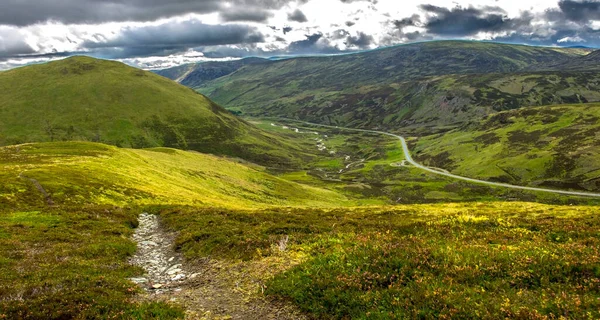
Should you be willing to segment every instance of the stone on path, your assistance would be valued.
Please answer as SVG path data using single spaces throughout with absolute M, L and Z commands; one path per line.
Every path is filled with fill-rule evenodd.
M 152 290 L 156 294 L 176 290 L 181 281 L 187 278 L 182 269 L 182 264 L 172 264 L 177 258 L 172 250 L 172 244 L 173 238 L 166 233 L 160 228 L 159 219 L 156 215 L 151 215 L 143 212 L 138 218 L 139 224 L 133 236 L 133 240 L 138 243 L 138 248 L 135 255 L 130 262 L 134 265 L 141 267 L 147 272 L 143 277 L 130 278 L 132 282 Z

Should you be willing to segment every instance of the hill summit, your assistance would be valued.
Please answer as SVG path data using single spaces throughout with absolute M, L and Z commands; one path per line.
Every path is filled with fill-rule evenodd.
M 276 137 L 270 136 L 251 125 L 237 118 L 199 93 L 160 76 L 116 62 L 78 56 L 45 64 L 29 66 L 0 73 L 0 146 L 32 142 L 59 141 L 94 141 L 125 147 L 141 148 L 161 146 L 242 157 L 251 160 L 274 160 L 278 142 Z

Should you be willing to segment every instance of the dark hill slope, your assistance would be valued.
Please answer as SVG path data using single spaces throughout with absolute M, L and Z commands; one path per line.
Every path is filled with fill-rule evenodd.
M 586 55 L 563 61 L 556 62 L 552 63 L 547 63 L 539 65 L 535 65 L 530 68 L 531 70 L 542 71 L 578 71 L 585 72 L 596 71 L 600 71 L 600 50 L 596 50 Z
M 269 60 L 258 58 L 247 58 L 239 60 L 219 62 L 205 62 L 194 64 L 189 64 L 168 69 L 154 71 L 158 74 L 169 78 L 189 87 L 197 87 L 202 85 L 207 82 L 230 74 L 247 65 L 256 65 L 270 62 Z
M 30 142 L 72 140 L 93 141 L 134 148 L 165 146 L 240 157 L 259 162 L 282 161 L 288 151 L 278 139 L 237 118 L 202 95 L 160 76 L 127 66 L 121 63 L 84 57 L 76 57 L 50 63 L 25 67 L 0 73 L 0 146 Z

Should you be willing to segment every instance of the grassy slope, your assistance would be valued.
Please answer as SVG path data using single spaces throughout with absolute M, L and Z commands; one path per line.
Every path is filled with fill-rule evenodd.
M 126 278 L 140 275 L 144 272 L 130 265 L 127 260 L 135 251 L 137 245 L 128 239 L 133 232 L 132 227 L 137 225 L 136 219 L 139 212 L 109 207 L 88 207 L 83 208 L 67 207 L 57 207 L 31 211 L 0 212 L 0 319 L 174 319 L 183 317 L 183 311 L 178 308 L 161 303 L 138 302 L 136 295 L 140 290 Z
M 162 70 L 154 71 L 158 74 L 173 80 L 177 80 L 182 84 L 189 87 L 198 87 L 209 81 L 228 75 L 236 71 L 246 65 L 268 63 L 268 60 L 257 58 L 247 58 L 238 60 L 228 61 L 210 62 L 212 61 L 185 65 Z
M 556 63 L 544 64 L 530 67 L 531 70 L 589 70 L 596 70 L 596 71 L 600 70 L 599 64 L 600 60 L 600 50 L 597 50 L 589 54 L 573 59 L 566 61 Z
M 344 197 L 334 192 L 302 185 L 271 176 L 258 166 L 251 167 L 215 156 L 166 148 L 134 150 L 87 142 L 53 142 L 4 147 L 0 148 L 0 269 L 0 319 L 165 319 L 182 318 L 183 314 L 178 307 L 161 303 L 140 302 L 136 294 L 140 289 L 126 278 L 143 275 L 143 271 L 130 265 L 127 260 L 135 251 L 135 245 L 130 239 L 138 214 L 150 206 L 183 205 L 187 206 L 238 209 L 260 208 L 280 206 L 331 206 L 349 203 Z M 50 195 L 46 198 L 36 184 Z
M 482 318 L 487 319 L 510 318 L 598 318 L 599 303 L 600 261 L 598 230 L 600 223 L 595 207 L 553 206 L 525 203 L 471 203 L 330 209 L 289 209 L 250 211 L 237 211 L 185 208 L 169 208 L 160 211 L 165 223 L 181 233 L 176 241 L 186 256 L 191 260 L 209 256 L 229 260 L 243 259 L 248 261 L 248 271 L 258 273 L 254 290 L 265 289 L 267 294 L 292 301 L 306 311 L 318 317 L 329 319 Z M 281 252 L 281 241 L 288 236 L 289 240 Z
M 57 142 L 5 147 L 1 149 L 0 232 L 0 317 L 34 319 L 85 318 L 150 318 L 167 319 L 181 316 L 181 311 L 172 305 L 140 303 L 135 300 L 136 287 L 125 278 L 141 275 L 141 271 L 128 265 L 127 258 L 133 253 L 134 245 L 129 239 L 137 214 L 143 210 L 161 214 L 165 225 L 179 234 L 175 245 L 192 262 L 209 256 L 240 272 L 250 273 L 253 280 L 244 282 L 241 289 L 258 294 L 263 288 L 271 296 L 290 300 L 304 310 L 316 316 L 333 318 L 438 317 L 443 316 L 496 318 L 500 317 L 546 315 L 598 316 L 598 284 L 600 280 L 596 207 L 556 206 L 522 203 L 474 203 L 351 208 L 331 207 L 352 204 L 336 193 L 292 183 L 270 176 L 257 167 L 251 168 L 217 157 L 165 148 L 134 150 L 83 142 Z M 30 179 L 36 179 L 49 193 L 56 205 L 47 208 L 44 198 Z M 283 252 L 279 243 L 286 236 L 290 236 Z M 398 160 L 400 155 L 392 152 L 386 156 Z M 366 166 L 379 166 L 376 158 Z
M 446 133 L 419 139 L 415 148 L 416 159 L 428 165 L 445 168 L 462 175 L 512 183 L 576 189 L 600 190 L 600 160 L 597 156 L 600 151 L 598 142 L 600 138 L 600 105 L 594 104 L 568 105 L 532 108 L 505 112 L 494 115 L 479 123 Z
M 336 193 L 315 188 L 307 187 L 268 175 L 258 165 L 254 168 L 213 156 L 164 148 L 142 150 L 122 149 L 101 144 L 77 142 L 47 143 L 5 147 L 0 149 L 1 178 L 3 182 L 0 188 L 0 208 L 18 207 L 22 204 L 44 205 L 44 198 L 29 179 L 36 179 L 47 191 L 55 204 L 64 205 L 108 204 L 121 206 L 159 204 L 184 204 L 202 206 L 233 207 L 252 207 L 270 205 L 330 206 L 344 203 L 345 199 Z
M 0 146 L 29 142 L 73 140 L 93 141 L 127 147 L 141 147 L 164 146 L 240 157 L 262 163 L 272 163 L 285 162 L 299 155 L 293 155 L 294 146 L 287 145 L 276 136 L 267 134 L 235 117 L 203 96 L 158 75 L 133 68 L 117 62 L 99 60 L 86 57 L 75 57 L 60 61 L 14 69 L 0 74 Z
M 507 108 L 511 105 L 500 100 L 487 103 L 472 102 L 476 90 L 487 86 L 487 78 L 473 75 L 507 73 L 516 73 L 532 65 L 566 60 L 580 55 L 581 51 L 476 42 L 441 41 L 401 46 L 350 55 L 328 57 L 298 58 L 245 67 L 227 76 L 214 80 L 196 89 L 229 108 L 238 108 L 249 114 L 275 116 L 279 115 L 296 116 L 306 120 L 336 123 L 354 126 L 377 126 L 391 128 L 413 124 L 449 124 L 465 121 L 498 108 Z M 583 79 L 573 90 L 580 90 L 594 81 Z M 543 94 L 554 94 L 555 91 L 548 89 Z M 455 83 L 457 78 L 463 79 L 462 83 Z M 598 97 L 591 97 L 591 101 L 597 101 Z M 474 88 L 470 87 L 471 81 L 475 82 Z

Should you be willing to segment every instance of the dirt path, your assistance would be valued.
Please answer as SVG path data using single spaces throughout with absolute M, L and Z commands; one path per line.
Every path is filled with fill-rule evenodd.
M 157 216 L 144 213 L 139 216 L 139 225 L 133 237 L 138 244 L 138 250 L 130 262 L 145 269 L 147 274 L 143 277 L 130 279 L 146 290 L 140 299 L 166 301 L 182 305 L 186 310 L 186 319 L 308 319 L 291 305 L 272 301 L 259 293 L 261 285 L 245 263 L 230 263 L 207 259 L 190 262 L 184 260 L 178 253 L 173 250 L 175 235 L 163 229 Z

